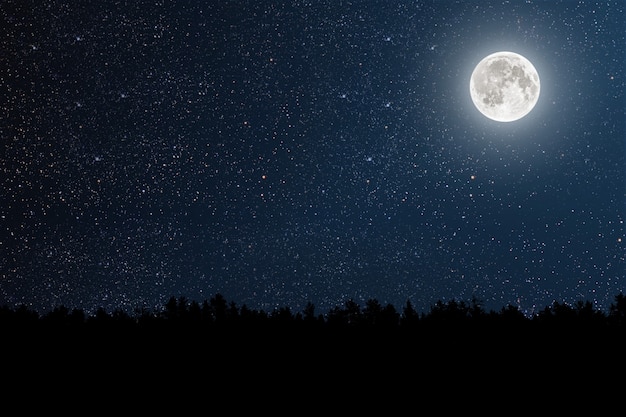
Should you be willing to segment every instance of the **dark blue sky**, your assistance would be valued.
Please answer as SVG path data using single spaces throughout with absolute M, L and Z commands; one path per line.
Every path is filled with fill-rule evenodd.
M 530 313 L 553 303 L 588 300 L 604 310 L 625 287 L 625 111 L 624 100 L 625 24 L 623 2 L 277 1 L 194 1 L 78 2 L 13 0 L 0 5 L 0 23 L 5 34 L 0 41 L 0 252 L 0 303 L 46 310 L 59 305 L 83 308 L 160 308 L 171 295 L 203 301 L 219 292 L 235 304 L 268 311 L 285 305 L 299 312 L 309 300 L 320 312 L 351 299 L 363 304 L 370 297 L 401 308 L 409 299 L 422 312 L 438 301 L 480 299 L 489 310 L 513 304 Z M 541 79 L 541 96 L 533 111 L 518 122 L 500 123 L 483 117 L 470 101 L 468 80 L 475 65 L 485 56 L 502 49 L 522 54 L 534 64 Z

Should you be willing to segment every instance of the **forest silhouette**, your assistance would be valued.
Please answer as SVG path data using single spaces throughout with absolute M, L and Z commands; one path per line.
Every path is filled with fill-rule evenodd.
M 583 336 L 595 335 L 599 336 L 620 335 L 626 331 L 626 296 L 621 293 L 615 296 L 607 311 L 598 310 L 590 301 L 579 301 L 573 304 L 555 302 L 529 317 L 516 306 L 508 305 L 498 310 L 486 310 L 478 299 L 473 299 L 468 302 L 456 300 L 438 301 L 426 312 L 418 312 L 409 300 L 399 309 L 391 304 L 384 305 L 376 299 L 368 299 L 363 306 L 350 298 L 342 306 L 335 306 L 323 314 L 317 312 L 313 303 L 309 302 L 302 311 L 294 312 L 287 306 L 268 311 L 251 309 L 244 304 L 240 306 L 218 294 L 202 302 L 172 296 L 159 311 L 138 309 L 132 314 L 120 309 L 109 312 L 100 307 L 92 315 L 79 308 L 70 309 L 61 305 L 45 313 L 40 313 L 24 305 L 12 308 L 6 305 L 0 307 L 0 329 L 5 333 L 20 332 L 24 335 L 48 334 L 61 334 L 65 336 L 106 334 L 111 335 L 133 335 L 137 337 L 182 332 L 202 338 L 256 335 L 297 335 L 311 337 L 358 337 L 374 334 L 383 334 L 417 338 L 428 335 L 452 333 L 478 337 L 497 334 L 533 335 L 544 336 L 556 333 Z
M 332 376 L 338 385 L 345 378 L 356 381 L 368 381 L 373 371 L 382 378 L 409 373 L 446 382 L 446 375 L 481 372 L 487 367 L 497 374 L 512 366 L 532 380 L 531 370 L 558 375 L 570 375 L 581 370 L 591 373 L 601 369 L 613 369 L 624 353 L 626 329 L 626 295 L 618 294 L 607 311 L 597 310 L 589 300 L 571 304 L 556 302 L 530 317 L 523 314 L 516 306 L 508 305 L 497 311 L 484 309 L 478 300 L 436 302 L 428 312 L 417 312 L 409 300 L 400 309 L 372 298 L 361 305 L 352 299 L 323 313 L 317 313 L 313 303 L 308 303 L 302 311 L 294 312 L 286 306 L 269 312 L 252 309 L 228 300 L 219 293 L 202 303 L 182 297 L 171 297 L 159 311 L 138 310 L 131 314 L 122 310 L 107 311 L 101 307 L 91 315 L 82 310 L 59 306 L 43 314 L 24 306 L 0 308 L 0 346 L 7 364 L 25 364 L 39 372 L 71 379 L 100 377 L 121 378 L 150 375 L 158 381 L 167 372 L 175 382 L 177 373 L 188 375 L 204 372 L 224 384 L 241 384 L 242 374 L 254 379 L 259 375 L 278 375 L 286 381 L 305 379 L 307 375 Z M 20 369 L 8 366 L 16 371 L 15 378 L 28 378 Z

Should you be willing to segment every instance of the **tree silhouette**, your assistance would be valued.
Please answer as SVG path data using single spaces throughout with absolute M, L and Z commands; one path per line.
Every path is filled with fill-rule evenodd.
M 626 325 L 626 296 L 621 292 L 616 295 L 613 303 L 609 306 L 609 310 L 608 315 L 612 323 L 619 325 Z
M 404 327 L 410 328 L 419 325 L 420 318 L 419 314 L 415 309 L 412 304 L 410 300 L 407 300 L 403 308 L 402 313 L 400 316 L 400 324 Z
M 218 323 L 223 323 L 227 318 L 227 310 L 228 304 L 226 299 L 219 293 L 218 293 L 209 300 L 210 313 L 212 316 L 214 321 Z
M 384 305 L 375 298 L 367 299 L 363 306 L 351 298 L 343 304 L 330 308 L 326 314 L 317 314 L 314 303 L 308 302 L 301 311 L 294 312 L 289 306 L 278 307 L 269 312 L 249 308 L 244 303 L 241 307 L 217 293 L 208 300 L 200 302 L 182 296 L 169 298 L 160 309 L 153 311 L 143 309 L 135 310 L 134 316 L 119 308 L 110 313 L 100 307 L 90 314 L 79 308 L 71 309 L 61 305 L 42 315 L 21 304 L 13 309 L 6 306 L 0 307 L 0 332 L 8 333 L 26 329 L 48 331 L 52 334 L 67 335 L 88 330 L 91 334 L 128 335 L 153 335 L 157 341 L 159 336 L 168 334 L 183 337 L 183 333 L 163 333 L 178 329 L 207 338 L 214 345 L 237 335 L 250 334 L 249 341 L 262 336 L 275 338 L 286 335 L 307 334 L 312 337 L 327 335 L 346 337 L 351 335 L 388 334 L 420 335 L 420 340 L 432 340 L 435 336 L 444 334 L 467 341 L 480 337 L 494 341 L 506 335 L 514 340 L 524 337 L 541 337 L 555 340 L 558 335 L 565 336 L 564 340 L 607 340 L 606 335 L 621 336 L 626 329 L 626 297 L 621 293 L 617 294 L 607 313 L 595 308 L 593 303 L 581 300 L 571 304 L 555 301 L 534 315 L 526 317 L 517 306 L 508 305 L 497 311 L 486 311 L 475 297 L 468 303 L 462 300 L 437 301 L 428 312 L 418 313 L 409 299 L 399 313 L 393 304 Z

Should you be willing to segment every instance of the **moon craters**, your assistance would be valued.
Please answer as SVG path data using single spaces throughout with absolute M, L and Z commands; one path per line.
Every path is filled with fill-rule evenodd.
M 470 80 L 470 94 L 475 105 L 480 112 L 487 117 L 500 122 L 508 122 L 520 119 L 530 112 L 538 100 L 540 86 L 539 77 L 535 68 L 527 59 L 520 55 L 512 52 L 497 52 L 486 57 L 475 67 Z

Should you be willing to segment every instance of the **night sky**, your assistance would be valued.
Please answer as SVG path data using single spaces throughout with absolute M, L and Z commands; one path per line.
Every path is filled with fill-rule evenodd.
M 625 7 L 623 2 L 527 1 L 227 1 L 4 1 L 0 6 L 0 203 L 0 304 L 28 306 L 42 312 L 60 305 L 88 310 L 160 308 L 172 295 L 202 302 L 218 293 L 240 306 L 269 311 L 282 306 L 299 312 L 310 301 L 319 313 L 350 300 L 363 304 L 370 298 L 402 308 L 408 299 L 418 311 L 427 311 L 437 301 L 476 299 L 495 311 L 511 303 L 529 315 L 553 303 L 587 300 L 604 310 L 626 286 L 625 251 Z M 532 61 L 542 81 L 539 102 L 527 116 L 510 124 L 489 120 L 474 107 L 469 94 L 470 73 L 485 55 L 502 50 L 517 52 Z

